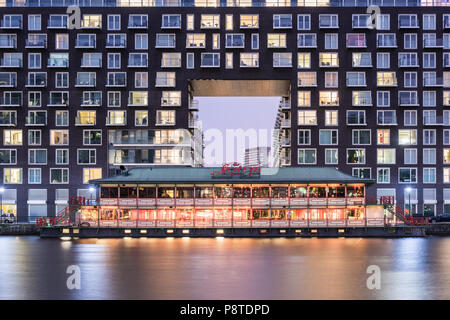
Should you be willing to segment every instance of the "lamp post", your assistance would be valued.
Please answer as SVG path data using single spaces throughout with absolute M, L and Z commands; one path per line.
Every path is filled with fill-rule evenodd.
M 96 191 L 96 188 L 92 186 L 89 188 L 89 189 L 91 197 L 90 201 L 91 203 L 92 206 L 93 204 L 93 195 Z
M 3 194 L 5 190 L 6 189 L 2 186 L 0 186 L 0 217 L 3 213 Z
M 408 194 L 408 210 L 409 208 L 408 213 L 410 217 L 411 215 L 411 193 L 412 189 L 411 187 L 407 187 L 406 190 L 406 191 Z

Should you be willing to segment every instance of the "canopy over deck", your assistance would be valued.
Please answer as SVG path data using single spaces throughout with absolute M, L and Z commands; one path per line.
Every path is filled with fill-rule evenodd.
M 191 168 L 193 167 L 164 167 L 142 168 L 133 168 L 118 175 L 102 179 L 90 180 L 91 184 L 99 185 L 106 184 L 178 184 L 186 183 L 187 184 L 252 184 L 267 184 L 288 183 L 292 184 L 325 183 L 338 183 L 342 184 L 357 183 L 362 183 L 366 185 L 373 184 L 375 180 L 358 178 L 342 172 L 332 167 L 316 167 L 291 167 L 269 168 L 262 168 L 256 172 L 240 174 L 234 174 L 231 172 L 223 172 L 223 168 L 213 167 Z

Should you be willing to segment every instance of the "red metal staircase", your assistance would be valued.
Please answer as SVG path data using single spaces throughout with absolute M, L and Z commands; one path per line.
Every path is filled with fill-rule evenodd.
M 383 204 L 386 210 L 387 210 L 396 217 L 404 223 L 404 224 L 412 226 L 420 226 L 427 225 L 428 223 L 428 218 L 424 217 L 414 217 L 407 215 L 405 215 L 404 210 L 399 206 L 395 204 L 395 198 L 392 196 L 383 196 L 381 197 L 380 198 L 380 204 Z
M 72 225 L 76 222 L 75 219 L 75 214 L 82 206 L 86 204 L 86 197 L 73 196 L 69 198 L 69 206 L 58 212 L 55 217 L 41 217 L 36 219 L 36 226 L 67 226 Z

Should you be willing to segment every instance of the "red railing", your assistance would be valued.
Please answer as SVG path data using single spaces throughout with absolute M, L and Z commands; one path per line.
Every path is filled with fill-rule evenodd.
M 395 204 L 395 200 L 394 196 L 381 196 L 380 199 L 379 203 L 385 205 L 388 211 L 395 215 L 397 217 L 406 224 L 411 225 L 427 225 L 428 223 L 428 218 L 424 217 L 413 217 L 409 215 L 405 215 L 404 209 Z
M 74 210 L 78 210 L 79 207 L 87 204 L 85 197 L 75 196 L 71 196 L 69 199 L 69 206 L 61 210 L 53 217 L 41 217 L 36 219 L 36 226 L 67 226 L 71 225 L 70 215 Z

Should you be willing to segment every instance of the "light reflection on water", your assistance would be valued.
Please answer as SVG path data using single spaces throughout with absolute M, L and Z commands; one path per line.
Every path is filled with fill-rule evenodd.
M 0 237 L 0 299 L 450 299 L 450 238 L 358 239 L 335 238 L 331 239 L 286 239 L 282 238 L 274 239 L 196 239 L 192 238 L 176 239 L 93 239 L 66 241 L 43 239 L 35 237 Z M 81 268 L 81 290 L 68 290 L 66 286 L 66 267 L 75 264 Z M 378 265 L 381 269 L 381 290 L 368 290 L 366 286 L 368 265 Z

